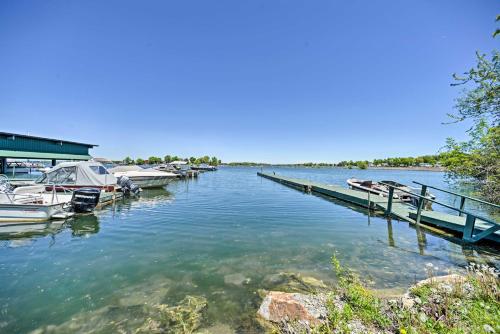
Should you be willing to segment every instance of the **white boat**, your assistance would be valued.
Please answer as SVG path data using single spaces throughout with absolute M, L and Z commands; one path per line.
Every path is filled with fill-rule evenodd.
M 416 206 L 418 203 L 418 198 L 410 193 L 418 191 L 418 189 L 410 187 L 406 185 L 390 180 L 385 180 L 380 182 L 376 182 L 369 180 L 361 180 L 352 178 L 347 180 L 348 185 L 353 189 L 372 193 L 384 197 L 389 197 L 389 185 L 395 187 L 393 197 L 395 199 L 399 199 L 403 202 L 409 203 Z M 427 191 L 426 197 L 433 200 L 436 199 L 434 195 L 428 192 Z M 430 207 L 431 203 L 426 204 Z
M 68 210 L 73 195 L 65 194 L 58 194 L 54 191 L 46 194 L 44 186 L 33 186 L 21 187 L 11 191 L 5 187 L 9 184 L 2 178 L 0 196 L 0 222 L 21 222 L 25 221 L 34 222 L 38 222 L 56 219 L 65 219 L 72 216 L 74 213 Z
M 40 185 L 46 185 L 46 190 L 51 191 L 53 184 L 58 185 L 55 187 L 62 187 L 66 189 L 91 188 L 99 188 L 111 192 L 117 190 L 119 187 L 117 178 L 108 172 L 108 171 L 101 163 L 92 161 L 81 161 L 77 162 L 66 162 L 60 163 L 46 172 L 33 183 Z
M 109 172 L 113 174 L 117 178 L 125 176 L 137 186 L 143 189 L 146 188 L 158 188 L 166 186 L 170 182 L 178 177 L 176 174 L 169 172 L 164 171 L 160 171 L 151 168 L 145 169 L 139 166 L 131 165 L 127 166 L 120 166 L 114 167 L 109 169 Z
M 370 180 L 362 180 L 351 178 L 346 181 L 351 188 L 351 189 L 356 190 L 367 192 L 384 197 L 388 197 L 389 191 L 388 187 L 386 186 Z M 397 194 L 394 194 L 393 198 L 399 198 Z

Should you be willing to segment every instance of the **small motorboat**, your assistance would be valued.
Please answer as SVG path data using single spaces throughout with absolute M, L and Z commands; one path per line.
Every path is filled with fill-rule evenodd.
M 347 182 L 351 189 L 356 190 L 367 192 L 384 197 L 388 197 L 389 191 L 388 187 L 380 183 L 369 180 L 361 180 L 353 178 L 349 178 Z M 399 198 L 399 196 L 395 193 L 393 198 Z
M 46 221 L 54 219 L 65 219 L 70 217 L 77 213 L 88 213 L 93 211 L 99 203 L 99 199 L 101 194 L 101 190 L 94 188 L 83 188 L 58 194 L 58 192 L 54 186 L 50 192 L 46 191 L 45 185 L 37 185 L 14 188 L 9 184 L 9 180 L 4 176 L 0 176 L 0 222 L 37 222 Z
M 146 169 L 139 166 L 133 165 L 128 166 L 120 166 L 114 167 L 109 169 L 109 172 L 113 174 L 115 178 L 127 177 L 131 181 L 137 186 L 143 189 L 146 188 L 160 188 L 165 186 L 173 180 L 177 178 L 177 174 L 165 171 L 161 171 L 151 168 Z
M 353 178 L 346 180 L 351 189 L 363 191 L 368 192 L 385 197 L 389 197 L 389 186 L 393 186 L 395 188 L 393 198 L 395 199 L 399 199 L 404 202 L 417 206 L 418 204 L 418 197 L 411 194 L 411 193 L 418 194 L 419 189 L 402 184 L 395 181 L 387 180 L 376 182 L 369 180 L 360 180 Z M 433 200 L 437 197 L 427 191 L 426 197 Z M 427 201 L 426 206 L 430 208 L 431 202 Z

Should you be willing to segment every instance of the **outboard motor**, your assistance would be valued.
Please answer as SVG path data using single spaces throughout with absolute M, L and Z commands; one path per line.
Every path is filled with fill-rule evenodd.
M 71 207 L 73 212 L 80 213 L 85 213 L 92 212 L 99 202 L 100 194 L 101 193 L 100 189 L 92 188 L 81 188 L 73 191 L 73 196 L 71 202 Z
M 119 176 L 117 180 L 118 185 L 122 188 L 122 192 L 127 195 L 131 194 L 131 192 L 134 196 L 139 194 L 141 190 L 139 186 L 135 185 L 127 176 Z

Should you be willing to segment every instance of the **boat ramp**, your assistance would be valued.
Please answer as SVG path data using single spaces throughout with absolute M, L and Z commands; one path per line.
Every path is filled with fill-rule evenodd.
M 384 197 L 361 191 L 349 189 L 336 185 L 328 185 L 312 181 L 287 177 L 269 173 L 259 172 L 257 175 L 294 188 L 308 192 L 313 192 L 333 198 L 380 213 L 386 216 L 391 217 L 417 225 L 424 224 L 429 227 L 447 230 L 460 235 L 465 242 L 472 243 L 485 239 L 498 244 L 500 240 L 500 224 L 493 219 L 480 216 L 464 209 L 466 200 L 478 202 L 485 205 L 489 205 L 498 210 L 500 206 L 470 197 L 434 187 L 418 183 L 421 187 L 421 194 L 410 193 L 417 198 L 419 204 L 415 207 L 392 197 L 395 187 L 388 185 L 389 191 L 389 197 Z M 456 208 L 444 203 L 424 197 L 429 187 L 441 191 L 460 197 L 460 208 Z M 457 215 L 438 211 L 426 210 L 425 205 L 426 200 L 457 212 Z

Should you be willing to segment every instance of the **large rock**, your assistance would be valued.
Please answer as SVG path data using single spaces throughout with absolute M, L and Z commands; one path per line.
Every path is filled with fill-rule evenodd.
M 326 295 L 322 294 L 314 295 L 308 295 L 300 293 L 289 293 L 277 291 L 270 291 L 264 299 L 257 313 L 264 319 L 279 324 L 293 322 L 298 322 L 307 325 L 317 325 L 323 323 L 326 319 L 327 315 L 326 302 Z

